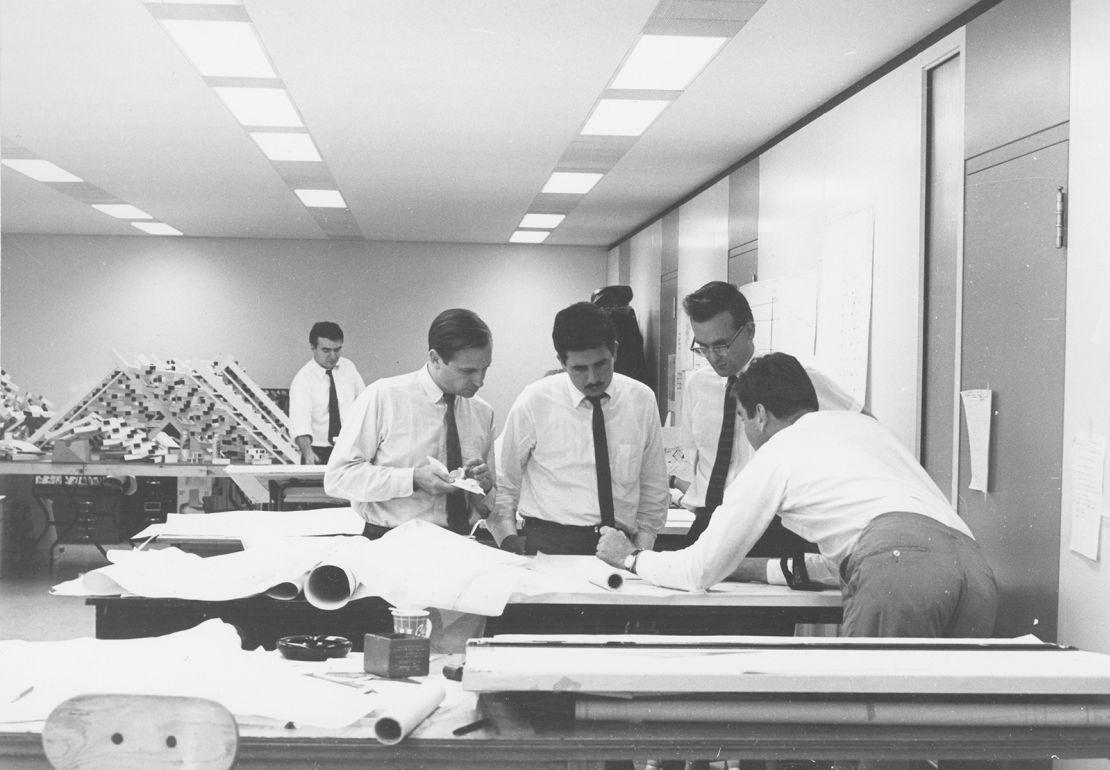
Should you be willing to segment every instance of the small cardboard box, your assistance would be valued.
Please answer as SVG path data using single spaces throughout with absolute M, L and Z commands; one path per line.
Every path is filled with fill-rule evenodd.
M 364 635 L 364 671 L 391 678 L 414 676 L 423 676 L 429 674 L 430 642 L 428 638 L 398 633 L 368 634 Z

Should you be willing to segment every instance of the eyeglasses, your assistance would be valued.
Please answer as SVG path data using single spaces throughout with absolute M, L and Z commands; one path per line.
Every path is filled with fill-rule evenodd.
M 743 330 L 749 325 L 744 323 L 736 332 L 728 342 L 723 344 L 707 345 L 700 345 L 693 343 L 690 348 L 693 353 L 708 358 L 710 354 L 721 356 L 727 353 Z

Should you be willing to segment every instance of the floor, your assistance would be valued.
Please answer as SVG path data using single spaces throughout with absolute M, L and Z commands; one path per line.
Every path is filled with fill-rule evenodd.
M 19 639 L 31 641 L 49 641 L 94 636 L 94 609 L 85 605 L 85 598 L 50 595 L 51 586 L 77 577 L 84 572 L 107 565 L 107 561 L 93 545 L 66 545 L 59 548 L 52 575 L 45 559 L 31 572 L 0 577 L 0 640 Z M 130 547 L 125 545 L 108 545 L 107 550 Z

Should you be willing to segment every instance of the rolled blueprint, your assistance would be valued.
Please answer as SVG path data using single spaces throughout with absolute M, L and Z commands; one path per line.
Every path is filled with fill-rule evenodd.
M 374 734 L 378 741 L 386 745 L 396 745 L 434 711 L 445 697 L 445 690 L 441 685 L 434 682 L 425 682 L 416 687 L 412 687 L 396 697 L 391 697 L 381 713 L 376 716 L 373 724 Z
M 1110 726 L 1110 705 L 1103 703 L 1034 703 L 932 702 L 906 703 L 874 701 L 837 701 L 789 702 L 743 701 L 709 699 L 687 700 L 647 699 L 615 700 L 580 700 L 575 705 L 575 718 L 581 720 L 644 722 L 648 721 L 738 723 L 850 724 L 961 726 L 1037 726 L 1070 727 Z
M 625 581 L 625 572 L 611 568 L 604 564 L 603 566 L 590 572 L 587 576 L 587 580 L 592 584 L 604 588 L 612 590 L 619 590 L 623 585 Z
M 305 573 L 297 577 L 278 583 L 265 592 L 265 595 L 270 598 L 287 601 L 295 599 L 300 595 L 303 589 L 309 573 Z
M 364 581 L 361 576 L 373 562 L 377 544 L 362 537 L 338 538 L 333 551 L 324 558 L 309 571 L 303 587 L 305 597 L 308 602 L 319 609 L 330 610 L 339 609 L 347 604 L 356 590 Z

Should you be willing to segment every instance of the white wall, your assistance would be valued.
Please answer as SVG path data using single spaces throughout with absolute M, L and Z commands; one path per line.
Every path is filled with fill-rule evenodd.
M 680 304 L 684 297 L 711 280 L 727 280 L 728 245 L 729 187 L 727 178 L 717 183 L 680 207 L 678 225 L 678 256 L 677 292 Z M 677 321 L 677 337 L 678 371 L 691 368 L 695 365 L 693 354 L 688 351 L 692 336 L 688 320 L 680 308 Z
M 2 241 L 2 365 L 19 386 L 45 395 L 59 408 L 66 407 L 111 370 L 116 349 L 129 361 L 139 354 L 192 359 L 234 354 L 254 380 L 264 387 L 284 387 L 310 355 L 306 334 L 314 320 L 336 320 L 345 330 L 344 354 L 354 360 L 367 380 L 414 369 L 426 359 L 426 332 L 431 319 L 443 309 L 459 306 L 474 310 L 490 325 L 494 338 L 494 359 L 482 395 L 495 406 L 499 426 L 520 388 L 557 364 L 549 335 L 554 314 L 562 307 L 585 298 L 605 281 L 607 256 L 603 248 L 541 246 L 174 238 L 5 235 Z
M 957 32 L 765 152 L 760 158 L 759 273 L 762 280 L 815 272 L 819 268 L 823 234 L 829 224 L 857 211 L 874 210 L 874 252 L 869 390 L 868 407 L 912 449 L 918 447 L 918 381 L 921 304 L 922 247 L 923 67 L 962 43 L 962 34 Z
M 1110 94 L 1106 87 L 1106 73 L 1110 71 L 1110 5 L 1103 0 L 1071 0 L 1071 113 L 1069 163 L 1069 212 L 1065 378 L 1064 441 L 1060 567 L 1059 642 L 1110 654 L 1110 521 L 1103 518 L 1100 559 L 1095 563 L 1069 550 L 1072 531 L 1071 510 L 1073 499 L 1071 448 L 1074 436 L 1091 432 L 1110 437 L 1110 293 L 1110 153 Z M 1095 343 L 1095 329 L 1102 323 L 1101 343 Z M 1104 501 L 1103 513 L 1110 516 L 1110 506 Z M 1104 483 L 1104 494 L 1110 494 Z

